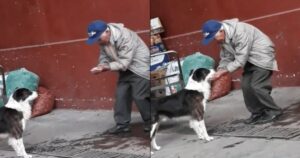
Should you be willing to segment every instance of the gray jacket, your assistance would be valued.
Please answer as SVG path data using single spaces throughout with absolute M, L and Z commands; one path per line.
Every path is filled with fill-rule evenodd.
M 110 23 L 108 25 L 111 31 L 111 37 L 110 41 L 112 48 L 106 45 L 100 46 L 100 53 L 99 62 L 100 64 L 105 63 L 109 64 L 111 70 L 116 71 L 125 71 L 128 69 L 134 73 L 148 80 L 150 79 L 150 73 L 149 69 L 150 61 L 150 54 L 149 50 L 147 46 L 139 36 L 134 32 L 127 28 L 122 24 Z
M 230 72 L 234 71 L 241 67 L 244 67 L 247 62 L 249 62 L 259 67 L 270 70 L 278 70 L 277 62 L 275 58 L 275 54 L 274 45 L 267 35 L 266 35 L 257 28 L 247 23 L 241 22 L 237 19 L 233 19 L 229 20 L 223 20 L 222 25 L 225 32 L 225 43 L 220 44 L 221 48 L 220 56 L 221 60 L 218 68 L 226 69 Z

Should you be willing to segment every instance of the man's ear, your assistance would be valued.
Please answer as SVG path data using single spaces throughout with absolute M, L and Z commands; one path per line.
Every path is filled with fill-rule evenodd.
M 191 76 L 193 73 L 194 69 L 190 70 L 189 76 Z

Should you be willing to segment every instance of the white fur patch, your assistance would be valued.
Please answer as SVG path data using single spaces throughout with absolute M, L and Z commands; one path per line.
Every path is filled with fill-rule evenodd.
M 196 82 L 198 81 L 193 80 L 192 75 L 193 77 L 193 73 L 189 78 L 188 81 L 185 87 L 185 89 L 190 90 L 195 90 L 199 92 L 203 93 L 205 101 L 206 100 L 208 100 L 210 96 L 210 91 L 211 87 L 210 82 L 209 80 L 211 79 L 215 72 L 213 69 L 210 69 L 210 72 L 206 77 L 204 81 Z
M 5 103 L 5 107 L 17 110 L 18 111 L 23 113 L 23 116 L 25 120 L 28 120 L 31 116 L 31 107 L 30 102 L 37 98 L 38 96 L 37 92 L 33 91 L 31 95 L 27 98 L 25 99 L 27 100 L 21 101 L 19 102 L 14 99 L 12 95 L 10 97 L 7 103 L 6 105 Z
M 17 154 L 17 156 L 22 156 L 24 158 L 31 158 L 32 156 L 27 154 L 25 150 L 25 149 L 24 145 L 23 140 L 22 138 L 18 139 L 13 138 L 9 138 L 8 143 L 16 152 Z
M 203 135 L 202 135 L 206 141 L 210 141 L 214 139 L 214 138 L 209 136 L 207 132 L 207 131 L 204 120 L 203 120 L 199 122 L 200 126 L 199 127 L 202 132 Z
M 161 147 L 157 145 L 156 140 L 156 134 L 154 134 L 155 130 L 157 132 L 159 124 L 158 123 L 154 123 L 152 126 L 151 132 L 150 133 L 151 141 L 151 145 L 154 150 L 160 150 L 161 148 Z
M 190 128 L 192 128 L 195 132 L 197 135 L 199 139 L 203 139 L 207 141 L 210 141 L 214 139 L 214 138 L 209 136 L 207 132 L 207 131 L 204 120 L 199 121 L 197 120 L 192 120 L 194 119 L 190 120 Z

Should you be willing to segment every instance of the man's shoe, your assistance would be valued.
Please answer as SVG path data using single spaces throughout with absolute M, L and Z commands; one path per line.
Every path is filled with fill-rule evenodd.
M 244 121 L 245 124 L 253 124 L 257 122 L 262 116 L 262 114 L 253 114 L 250 116 L 251 117 L 245 120 Z
M 277 114 L 271 115 L 265 114 L 256 122 L 254 123 L 257 124 L 264 124 L 272 122 L 278 119 L 282 114 L 283 113 L 279 113 Z
M 126 127 L 116 126 L 108 130 L 108 133 L 111 134 L 116 134 L 125 133 L 129 133 L 131 131 L 129 127 Z

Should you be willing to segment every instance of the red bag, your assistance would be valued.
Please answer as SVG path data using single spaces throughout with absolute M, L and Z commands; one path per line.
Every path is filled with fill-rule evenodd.
M 232 78 L 230 74 L 228 72 L 227 74 L 220 77 L 219 79 L 212 82 L 211 95 L 209 100 L 213 100 L 224 96 L 228 94 L 231 91 L 232 87 Z
M 32 113 L 31 117 L 35 117 L 43 115 L 48 113 L 52 111 L 54 107 L 54 103 L 55 99 L 54 95 L 47 89 L 43 87 L 38 87 L 38 95 L 39 95 L 35 102 L 35 103 L 32 108 Z

